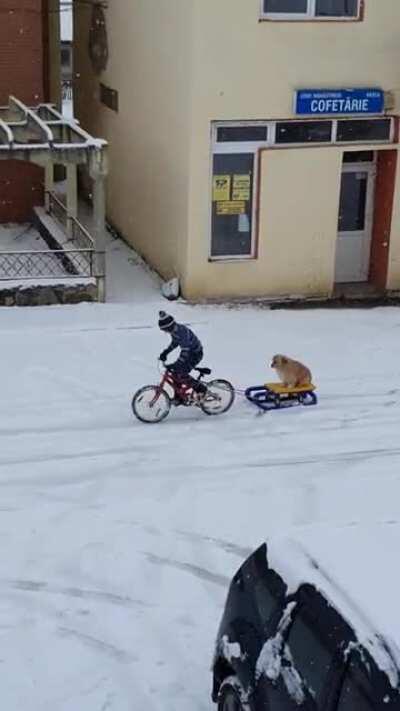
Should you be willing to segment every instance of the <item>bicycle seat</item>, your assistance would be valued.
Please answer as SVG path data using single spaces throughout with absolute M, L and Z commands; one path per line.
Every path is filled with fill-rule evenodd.
M 195 368 L 194 370 L 198 372 L 201 375 L 210 375 L 212 371 L 211 370 L 210 368 Z

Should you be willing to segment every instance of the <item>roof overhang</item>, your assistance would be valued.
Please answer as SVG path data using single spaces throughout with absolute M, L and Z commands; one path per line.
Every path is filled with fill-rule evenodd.
M 107 146 L 107 141 L 93 137 L 81 128 L 76 120 L 67 118 L 57 111 L 52 104 L 40 104 L 34 107 L 29 107 L 11 95 L 8 106 L 0 106 L 0 159 L 8 159 L 12 158 L 44 163 L 51 161 L 55 163 L 89 163 L 93 153 L 97 153 L 97 159 Z

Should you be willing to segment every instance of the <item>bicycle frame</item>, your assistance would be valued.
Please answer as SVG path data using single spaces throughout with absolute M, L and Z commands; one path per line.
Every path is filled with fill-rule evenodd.
M 161 393 L 164 389 L 165 385 L 169 385 L 172 389 L 174 393 L 174 397 L 177 397 L 185 402 L 187 400 L 189 395 L 193 390 L 193 386 L 190 384 L 183 381 L 178 380 L 174 374 L 166 368 L 160 383 L 157 387 L 156 393 L 153 399 L 150 404 L 150 408 L 154 406 L 160 396 Z
M 234 402 L 235 392 L 232 385 L 229 381 L 221 379 L 203 380 L 206 376 L 211 375 L 211 370 L 207 368 L 193 368 L 199 375 L 196 377 L 171 371 L 169 365 L 162 365 L 163 370 L 160 369 L 160 383 L 143 386 L 134 395 L 132 401 L 132 407 L 134 415 L 143 422 L 153 423 L 162 421 L 167 417 L 172 407 L 198 407 L 206 415 L 217 415 L 228 411 Z M 154 413 L 150 412 L 154 407 Z

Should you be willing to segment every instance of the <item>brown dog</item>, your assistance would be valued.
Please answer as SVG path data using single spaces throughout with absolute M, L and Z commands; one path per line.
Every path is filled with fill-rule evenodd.
M 271 367 L 275 369 L 284 386 L 287 387 L 300 387 L 304 385 L 308 385 L 312 383 L 312 376 L 310 370 L 301 363 L 283 355 L 279 354 L 273 357 Z

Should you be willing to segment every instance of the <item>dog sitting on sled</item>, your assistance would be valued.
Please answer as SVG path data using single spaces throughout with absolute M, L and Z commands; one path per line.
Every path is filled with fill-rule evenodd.
M 267 383 L 263 385 L 249 387 L 245 392 L 246 398 L 261 409 L 265 411 L 298 405 L 303 405 L 308 406 L 317 404 L 317 397 L 315 393 L 315 387 L 312 382 L 312 378 L 311 371 L 303 364 L 284 355 L 278 354 L 273 357 L 271 367 L 275 369 L 279 377 L 281 382 L 273 383 Z

